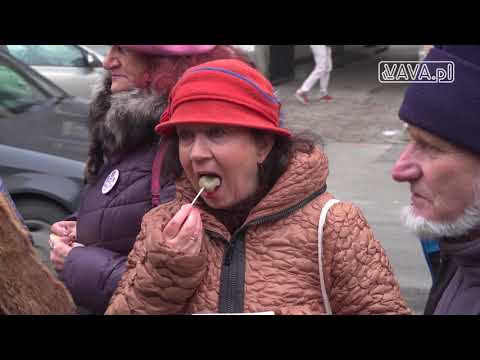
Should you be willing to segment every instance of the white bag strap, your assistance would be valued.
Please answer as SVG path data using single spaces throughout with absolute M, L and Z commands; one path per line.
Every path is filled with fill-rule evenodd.
M 318 253 L 319 273 L 321 288 L 322 295 L 324 303 L 325 308 L 327 315 L 332 315 L 332 312 L 328 296 L 326 291 L 326 287 L 325 282 L 323 271 L 322 253 L 323 245 L 323 229 L 329 209 L 335 204 L 340 201 L 336 199 L 330 199 L 323 207 L 320 216 L 318 228 Z

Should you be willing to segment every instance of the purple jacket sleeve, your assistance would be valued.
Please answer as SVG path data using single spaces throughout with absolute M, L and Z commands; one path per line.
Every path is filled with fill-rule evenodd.
M 72 295 L 74 300 L 77 305 L 83 307 L 96 314 L 103 314 L 108 306 L 108 303 L 120 280 L 126 268 L 126 263 L 127 257 L 103 248 L 93 247 L 75 247 L 70 252 L 66 259 L 63 271 L 59 275 Z
M 76 212 L 72 214 L 63 220 L 64 221 L 77 221 L 77 213 L 79 212 Z

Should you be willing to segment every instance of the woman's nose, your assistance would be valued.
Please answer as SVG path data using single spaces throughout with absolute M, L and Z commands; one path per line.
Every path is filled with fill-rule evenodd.
M 211 158 L 211 153 L 208 141 L 201 136 L 196 136 L 193 141 L 191 146 L 190 155 L 192 161 L 200 161 Z
M 392 177 L 395 181 L 402 182 L 409 182 L 417 180 L 421 176 L 422 172 L 421 167 L 418 161 L 416 160 L 412 151 L 412 146 L 409 144 L 402 153 L 399 158 L 396 162 L 392 170 Z
M 117 58 L 113 53 L 113 49 L 110 49 L 103 61 L 103 68 L 106 70 L 110 70 L 117 66 L 118 66 L 119 62 Z

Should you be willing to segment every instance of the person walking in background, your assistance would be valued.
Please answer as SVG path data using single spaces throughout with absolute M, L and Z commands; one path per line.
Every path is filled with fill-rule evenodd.
M 328 89 L 331 70 L 332 72 L 332 64 L 331 47 L 328 45 L 310 45 L 314 57 L 315 65 L 314 69 L 307 78 L 302 85 L 296 92 L 295 96 L 300 102 L 306 105 L 310 103 L 310 100 L 308 94 L 317 82 L 319 82 L 320 88 L 320 101 L 332 101 L 333 99 L 328 93 Z

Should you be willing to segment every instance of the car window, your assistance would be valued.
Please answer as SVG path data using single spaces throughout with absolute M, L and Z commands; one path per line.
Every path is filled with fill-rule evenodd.
M 104 57 L 106 57 L 107 54 L 111 47 L 111 45 L 84 45 L 88 48 L 99 54 Z
M 11 112 L 16 113 L 24 111 L 32 106 L 43 102 L 47 100 L 47 96 L 14 69 L 6 64 L 0 63 L 0 108 L 1 110 L 0 114 Z
M 86 61 L 83 53 L 81 49 L 72 45 L 7 45 L 10 54 L 31 66 L 47 66 L 70 67 L 86 67 Z

